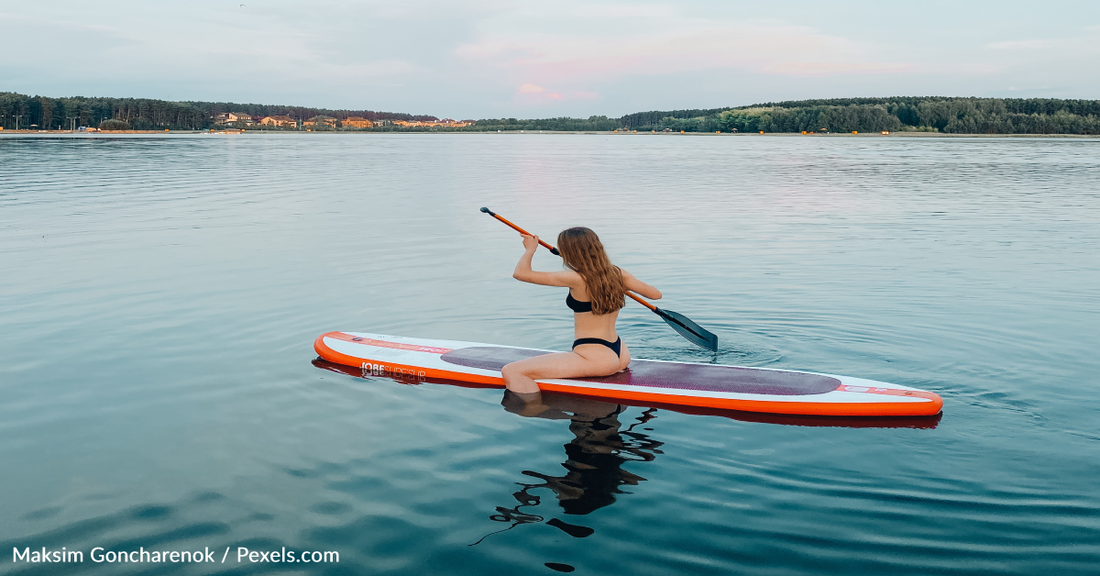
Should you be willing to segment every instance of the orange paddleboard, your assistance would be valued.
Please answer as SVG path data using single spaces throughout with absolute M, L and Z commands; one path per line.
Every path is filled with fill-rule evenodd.
M 925 416 L 939 414 L 943 400 L 935 393 L 899 385 L 844 376 L 777 369 L 647 360 L 633 360 L 625 371 L 605 377 L 539 380 L 541 390 L 637 404 L 652 404 L 778 414 L 824 416 Z M 446 340 L 401 337 L 357 332 L 329 332 L 316 338 L 314 348 L 323 360 L 361 369 L 364 375 L 386 376 L 407 379 L 442 379 L 504 387 L 500 370 L 507 363 L 547 353 L 551 351 Z

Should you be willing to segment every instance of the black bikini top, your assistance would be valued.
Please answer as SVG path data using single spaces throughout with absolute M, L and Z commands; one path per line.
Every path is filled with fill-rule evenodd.
M 567 296 L 566 301 L 567 306 L 576 313 L 583 313 L 592 312 L 592 302 L 583 302 L 574 298 L 570 292 Z

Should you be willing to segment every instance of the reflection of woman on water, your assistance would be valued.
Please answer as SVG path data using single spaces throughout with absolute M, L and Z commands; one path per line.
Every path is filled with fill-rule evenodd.
M 543 399 L 546 409 L 535 416 L 540 418 L 570 420 L 569 430 L 576 436 L 564 446 L 568 458 L 562 465 L 567 471 L 562 477 L 525 470 L 522 474 L 540 479 L 541 483 L 519 483 L 522 488 L 513 494 L 518 504 L 510 508 L 499 505 L 491 520 L 512 523 L 505 531 L 521 524 L 542 522 L 545 518 L 532 512 L 542 501 L 539 495 L 530 493 L 539 488 L 547 488 L 554 492 L 564 513 L 568 515 L 585 515 L 615 502 L 616 495 L 624 493 L 619 487 L 638 485 L 644 478 L 622 468 L 626 461 L 652 461 L 662 444 L 633 429 L 653 419 L 655 410 L 648 409 L 624 431 L 619 419 L 624 406 L 567 396 L 547 394 Z M 586 537 L 594 531 L 590 528 L 575 525 L 555 518 L 545 522 L 575 537 Z M 502 403 L 508 411 L 522 414 L 528 403 L 519 395 L 506 391 Z
M 661 292 L 611 263 L 597 235 L 588 228 L 576 227 L 563 230 L 558 237 L 558 249 L 567 269 L 555 272 L 541 272 L 532 270 L 532 260 L 539 243 L 537 236 L 523 235 L 524 254 L 518 262 L 513 275 L 518 280 L 535 284 L 570 288 L 565 304 L 574 312 L 575 338 L 571 352 L 541 355 L 505 365 L 501 370 L 508 389 L 519 394 L 537 394 L 539 390 L 536 379 L 566 378 L 610 375 L 626 368 L 630 361 L 629 351 L 615 332 L 619 309 L 624 306 L 624 293 L 629 290 L 651 299 L 661 299 Z

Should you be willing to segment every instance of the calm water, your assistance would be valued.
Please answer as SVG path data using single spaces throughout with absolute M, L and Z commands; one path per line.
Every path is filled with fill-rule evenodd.
M 506 574 L 569 571 L 579 574 L 1097 574 L 1100 548 L 1100 140 L 528 135 L 201 136 L 111 139 L 0 139 L 0 572 L 18 574 L 113 573 Z M 598 230 L 615 261 L 665 292 L 663 303 L 719 334 L 722 350 L 715 356 L 690 346 L 651 314 L 634 305 L 621 315 L 620 332 L 636 357 L 814 370 L 888 381 L 936 391 L 946 400 L 942 419 L 896 427 L 699 415 L 560 399 L 556 418 L 524 418 L 501 407 L 501 391 L 354 377 L 314 366 L 313 338 L 328 330 L 351 330 L 564 349 L 573 337 L 561 290 L 520 284 L 509 277 L 521 249 L 519 237 L 477 210 L 483 205 L 548 238 L 570 225 Z M 97 546 L 112 550 L 233 549 L 224 565 L 105 565 L 86 557 Z M 255 550 L 338 551 L 339 564 L 236 563 L 238 546 Z M 87 555 L 81 566 L 15 564 L 6 550 L 64 547 Z M 541 252 L 535 266 L 561 266 Z

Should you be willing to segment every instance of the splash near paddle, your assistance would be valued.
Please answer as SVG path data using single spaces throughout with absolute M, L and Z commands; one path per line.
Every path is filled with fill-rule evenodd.
M 774 414 L 828 416 L 925 416 L 939 414 L 943 400 L 935 393 L 899 385 L 844 376 L 774 369 L 633 359 L 627 370 L 605 377 L 539 380 L 540 390 L 636 404 L 654 404 Z M 507 363 L 545 354 L 551 351 L 457 341 L 402 337 L 356 332 L 328 332 L 315 339 L 314 348 L 321 358 L 333 363 L 361 369 L 364 375 L 419 379 L 443 379 L 504 388 L 501 369 Z

